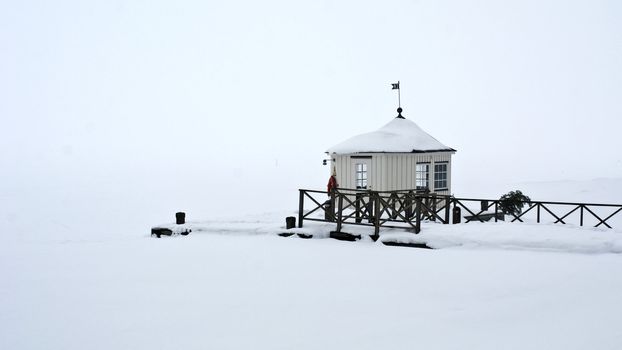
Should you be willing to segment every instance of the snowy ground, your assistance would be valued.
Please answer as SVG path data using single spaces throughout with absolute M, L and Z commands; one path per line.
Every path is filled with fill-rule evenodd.
M 622 345 L 622 303 L 619 299 L 622 294 L 622 231 L 569 226 L 501 223 L 454 225 L 427 224 L 419 236 L 386 230 L 382 239 L 425 241 L 436 250 L 390 247 L 367 239 L 354 243 L 325 239 L 282 238 L 274 235 L 283 230 L 284 217 L 294 212 L 286 211 L 229 220 L 190 221 L 196 230 L 190 235 L 160 239 L 150 238 L 147 230 L 126 232 L 120 224 L 109 234 L 80 234 L 37 225 L 20 235 L 5 234 L 17 228 L 4 225 L 0 253 L 0 349 L 178 349 L 375 349 L 379 348 L 484 349 L 619 349 Z M 305 232 L 321 233 L 331 226 L 305 224 Z

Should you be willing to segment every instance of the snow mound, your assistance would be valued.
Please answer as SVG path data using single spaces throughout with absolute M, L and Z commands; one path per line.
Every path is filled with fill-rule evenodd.
M 388 152 L 404 153 L 417 152 L 444 151 L 456 151 L 446 146 L 424 131 L 415 122 L 401 118 L 396 118 L 391 121 L 376 131 L 355 136 L 345 141 L 330 148 L 327 152 L 340 154 L 355 153 Z
M 381 236 L 381 241 L 404 243 L 425 243 L 430 247 L 438 249 L 446 248 L 485 249 L 518 250 L 549 251 L 590 254 L 622 253 L 622 233 L 614 230 L 605 229 L 585 228 L 572 225 L 516 223 L 503 223 L 473 223 L 457 225 L 444 225 L 436 224 L 426 225 L 418 235 L 405 232 L 392 231 Z

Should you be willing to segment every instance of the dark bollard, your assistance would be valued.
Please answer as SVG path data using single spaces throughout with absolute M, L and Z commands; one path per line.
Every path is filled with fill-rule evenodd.
M 181 224 L 185 224 L 185 213 L 183 212 L 178 212 L 175 214 L 176 218 L 176 224 L 181 225 Z
M 286 229 L 290 229 L 295 227 L 296 223 L 296 218 L 292 216 L 288 217 L 286 217 Z
M 461 221 L 461 208 L 456 206 L 453 209 L 453 219 L 452 223 L 455 224 L 459 224 Z

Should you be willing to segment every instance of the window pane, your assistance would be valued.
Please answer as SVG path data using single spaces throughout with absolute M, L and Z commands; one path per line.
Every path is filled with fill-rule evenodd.
M 360 188 L 359 189 L 368 187 L 367 186 L 367 178 L 368 180 L 367 170 L 368 168 L 366 163 L 355 163 L 355 182 L 356 188 Z
M 447 189 L 447 174 L 448 164 L 446 163 L 437 163 L 439 164 L 434 164 L 434 185 L 435 189 Z

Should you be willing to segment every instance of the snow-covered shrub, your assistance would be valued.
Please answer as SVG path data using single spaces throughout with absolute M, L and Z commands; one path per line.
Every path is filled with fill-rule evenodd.
M 521 213 L 524 205 L 531 202 L 531 199 L 527 196 L 523 194 L 519 189 L 515 191 L 511 191 L 506 194 L 502 195 L 499 200 L 499 206 L 501 211 L 505 214 L 512 214 L 517 215 Z

